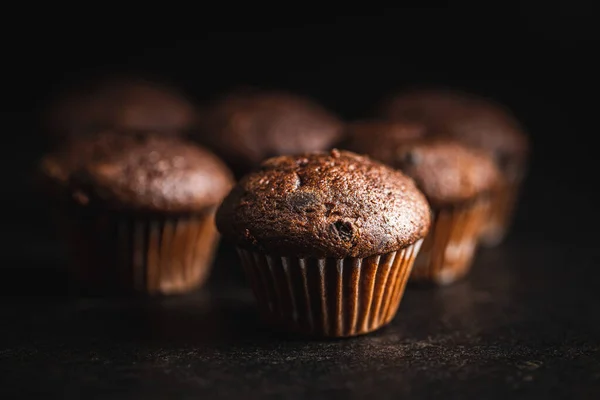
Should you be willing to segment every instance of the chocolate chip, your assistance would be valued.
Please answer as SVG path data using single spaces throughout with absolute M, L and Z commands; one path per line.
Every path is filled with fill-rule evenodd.
M 332 224 L 331 228 L 341 240 L 346 241 L 351 241 L 355 234 L 355 230 L 353 225 L 351 222 L 340 220 L 338 220 Z

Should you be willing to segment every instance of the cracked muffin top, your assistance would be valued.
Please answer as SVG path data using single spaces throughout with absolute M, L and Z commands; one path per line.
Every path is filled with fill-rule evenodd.
M 242 178 L 225 199 L 217 212 L 217 226 L 224 237 L 235 242 L 239 246 L 273 255 L 322 258 L 327 257 L 339 258 L 352 257 L 362 258 L 395 251 L 412 244 L 427 234 L 431 221 L 429 204 L 412 179 L 402 173 L 369 158 L 351 152 L 334 150 L 327 152 L 319 152 L 293 156 L 279 156 L 264 161 L 258 169 Z

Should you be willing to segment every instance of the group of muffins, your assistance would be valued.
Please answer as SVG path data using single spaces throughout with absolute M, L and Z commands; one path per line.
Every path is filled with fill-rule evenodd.
M 371 332 L 389 323 L 395 317 L 408 281 L 442 285 L 455 282 L 468 274 L 478 245 L 499 245 L 508 230 L 527 163 L 528 141 L 523 129 L 510 112 L 488 99 L 456 91 L 427 89 L 403 91 L 384 102 L 372 119 L 347 122 L 310 99 L 289 93 L 248 88 L 230 92 L 199 109 L 179 91 L 144 80 L 102 80 L 57 99 L 46 116 L 43 127 L 53 145 L 40 162 L 40 182 L 50 200 L 57 227 L 70 248 L 72 277 L 82 290 L 100 294 L 113 293 L 172 294 L 189 292 L 203 285 L 209 274 L 220 235 L 236 249 L 263 318 L 273 326 L 291 332 L 330 337 L 348 337 Z

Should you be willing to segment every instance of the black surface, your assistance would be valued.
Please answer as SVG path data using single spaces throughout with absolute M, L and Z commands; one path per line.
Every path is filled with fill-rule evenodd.
M 3 91 L 0 185 L 4 205 L 0 229 L 0 398 L 156 399 L 161 398 L 355 398 L 560 399 L 600 399 L 600 257 L 598 252 L 597 129 L 598 63 L 595 56 L 599 38 L 593 12 L 584 1 L 562 7 L 522 2 L 518 9 L 482 10 L 474 16 L 471 8 L 452 7 L 434 10 L 372 10 L 373 17 L 338 17 L 342 10 L 261 10 L 202 14 L 189 28 L 201 39 L 167 37 L 163 22 L 155 30 L 126 23 L 131 32 L 124 34 L 108 20 L 75 19 L 77 28 L 53 18 L 43 34 L 17 38 L 12 32 L 4 50 Z M 144 300 L 74 298 L 65 296 L 64 258 L 44 211 L 44 200 L 31 188 L 31 171 L 43 148 L 35 118 L 42 103 L 62 82 L 106 66 L 150 71 L 184 86 L 196 101 L 205 102 L 228 87 L 246 83 L 289 89 L 311 95 L 346 118 L 363 117 L 387 92 L 411 83 L 427 82 L 447 84 L 489 95 L 511 107 L 526 126 L 533 141 L 532 166 L 514 229 L 506 243 L 495 249 L 481 249 L 470 278 L 454 286 L 437 290 L 409 288 L 393 324 L 375 334 L 351 339 L 323 341 L 290 338 L 269 332 L 259 321 L 232 250 L 223 245 L 209 286 L 189 296 Z M 59 34 L 55 26 L 64 26 L 65 35 Z M 354 15 L 370 14 L 360 8 Z
M 513 233 L 504 245 L 494 249 L 480 249 L 470 278 L 453 286 L 436 289 L 408 288 L 393 324 L 371 335 L 341 340 L 310 340 L 271 333 L 258 319 L 250 292 L 243 281 L 238 263 L 227 243 L 222 245 L 209 286 L 190 295 L 158 299 L 111 299 L 62 297 L 66 280 L 60 269 L 60 257 L 54 245 L 30 242 L 26 253 L 3 263 L 2 297 L 0 301 L 0 393 L 3 398 L 90 398 L 94 399 L 223 398 L 333 398 L 397 397 L 424 398 L 496 399 L 517 398 L 600 398 L 600 321 L 597 270 L 600 261 L 593 235 L 581 239 L 553 233 L 552 229 L 568 229 L 578 214 L 551 214 L 555 204 L 541 201 L 553 192 L 541 177 L 529 182 Z M 580 198 L 556 194 L 553 200 L 564 205 Z M 50 260 L 56 260 L 57 269 L 51 267 Z

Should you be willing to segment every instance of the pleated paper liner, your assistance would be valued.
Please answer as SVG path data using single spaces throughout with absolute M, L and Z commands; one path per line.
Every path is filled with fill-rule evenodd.
M 517 181 L 502 184 L 495 192 L 490 205 L 489 217 L 483 229 L 481 239 L 481 243 L 488 247 L 492 247 L 501 243 L 505 237 L 511 224 L 516 206 L 518 198 L 521 182 Z
M 214 222 L 214 210 L 205 213 L 177 215 L 141 215 L 99 210 L 79 210 L 75 214 L 71 212 L 62 218 L 62 226 L 72 258 L 71 271 L 79 290 L 88 294 L 123 294 L 142 293 L 151 295 L 184 293 L 201 285 L 207 278 L 219 237 Z
M 451 207 L 434 210 L 434 218 L 428 235 L 425 239 L 421 250 L 416 260 L 410 281 L 441 285 L 450 284 L 462 278 L 469 272 L 475 253 L 480 235 L 487 218 L 489 210 L 489 197 L 485 196 L 471 203 L 457 207 Z
M 276 257 L 238 248 L 241 261 L 256 298 L 259 310 L 266 321 L 286 331 L 314 336 L 329 337 L 346 337 L 359 335 L 374 331 L 389 323 L 396 314 L 415 259 L 422 244 L 422 239 L 413 244 L 396 252 L 361 259 L 357 258 L 334 259 L 328 258 L 320 259 L 285 257 Z

